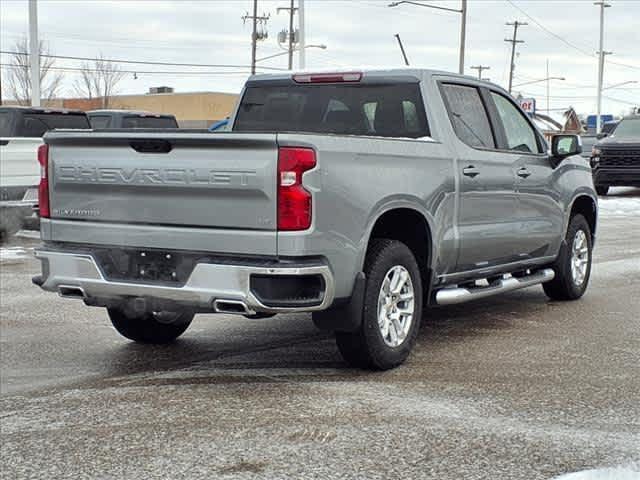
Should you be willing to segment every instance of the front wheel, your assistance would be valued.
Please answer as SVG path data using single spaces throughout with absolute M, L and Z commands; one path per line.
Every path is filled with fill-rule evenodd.
M 408 356 L 416 340 L 421 320 L 422 306 L 422 283 L 419 268 L 414 256 L 407 246 L 399 241 L 384 239 L 373 239 L 367 254 L 365 265 L 366 282 L 361 327 L 354 332 L 336 332 L 336 343 L 343 357 L 349 364 L 357 367 L 384 370 L 393 368 L 403 363 Z
M 173 312 L 146 312 L 134 315 L 119 308 L 108 308 L 108 314 L 113 325 L 118 332 L 123 336 L 129 339 L 140 343 L 155 344 L 164 344 L 172 342 L 187 330 L 194 317 L 194 313 L 189 311 Z
M 554 300 L 575 300 L 581 297 L 586 290 L 590 278 L 592 259 L 592 240 L 590 227 L 584 216 L 578 214 L 572 217 L 569 224 L 565 241 L 558 258 L 553 266 L 555 277 L 552 281 L 543 284 L 543 288 L 548 297 Z

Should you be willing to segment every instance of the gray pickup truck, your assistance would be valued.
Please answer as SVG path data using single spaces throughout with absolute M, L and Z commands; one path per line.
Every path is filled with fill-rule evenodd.
M 415 342 L 424 306 L 456 304 L 541 283 L 551 299 L 572 300 L 581 297 L 588 285 L 596 227 L 597 201 L 589 163 L 580 156 L 580 140 L 574 135 L 555 136 L 551 148 L 510 96 L 499 87 L 464 76 L 416 69 L 336 73 L 259 75 L 249 78 L 232 118 L 230 133 L 158 130 L 48 133 L 38 155 L 43 173 L 40 188 L 42 246 L 35 253 L 42 263 L 42 274 L 32 279 L 36 285 L 65 297 L 82 298 L 87 305 L 105 307 L 114 326 L 123 336 L 141 343 L 171 342 L 185 331 L 196 313 L 218 313 L 260 317 L 289 312 L 310 312 L 317 327 L 334 331 L 338 348 L 349 365 L 385 370 L 403 363 Z

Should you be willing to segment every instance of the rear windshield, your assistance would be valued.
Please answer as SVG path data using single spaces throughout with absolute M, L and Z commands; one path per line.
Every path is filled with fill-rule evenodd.
M 24 113 L 22 118 L 21 127 L 19 130 L 19 136 L 26 137 L 42 137 L 46 131 L 56 129 L 87 129 L 91 128 L 86 115 L 53 113 Z
M 104 115 L 95 115 L 93 116 L 89 116 L 90 124 L 91 122 L 91 127 L 94 129 L 104 129 L 108 128 L 110 121 L 110 116 Z
M 389 85 L 356 84 L 304 85 L 291 84 L 279 86 L 252 86 L 247 88 L 240 104 L 233 131 L 240 132 L 299 132 L 419 138 L 429 135 L 428 127 L 423 103 L 418 84 L 406 83 Z
M 614 137 L 625 137 L 636 138 L 640 139 L 640 117 L 638 118 L 630 118 L 624 119 L 618 124 L 613 133 Z
M 177 128 L 178 126 L 176 121 L 173 117 L 131 116 L 123 117 L 122 124 L 122 128 Z

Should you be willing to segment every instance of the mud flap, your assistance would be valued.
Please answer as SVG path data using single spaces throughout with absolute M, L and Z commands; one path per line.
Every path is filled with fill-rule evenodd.
M 364 272 L 359 272 L 356 277 L 352 294 L 350 298 L 345 302 L 323 311 L 313 313 L 312 318 L 316 327 L 322 330 L 348 332 L 353 332 L 359 329 L 362 323 L 364 296 L 366 284 L 366 278 Z

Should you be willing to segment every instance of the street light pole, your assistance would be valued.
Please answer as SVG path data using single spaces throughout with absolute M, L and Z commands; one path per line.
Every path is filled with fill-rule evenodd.
M 294 4 L 294 0 L 291 0 L 290 5 L 289 30 L 289 44 L 288 48 L 289 52 L 288 59 L 288 69 L 291 70 L 293 69 L 293 55 L 294 47 L 293 49 L 294 39 L 295 33 L 293 29 L 294 17 L 295 10 Z
M 299 47 L 299 69 L 306 69 L 306 55 L 305 51 L 306 47 L 305 42 L 305 15 L 304 0 L 298 0 L 298 12 L 299 34 L 298 49 Z
M 635 84 L 640 83 L 636 80 L 629 80 L 631 81 L 627 81 L 616 84 L 610 85 L 602 88 L 603 91 L 606 90 L 620 87 L 626 85 L 631 84 Z
M 399 45 L 404 61 L 406 66 L 409 66 L 409 62 L 403 45 L 399 34 L 395 34 L 395 36 Z
M 549 115 L 550 111 L 550 107 L 549 103 L 550 99 L 550 88 L 549 67 L 549 61 L 550 60 L 546 59 L 546 74 L 547 78 L 546 85 L 546 105 L 547 115 Z
M 465 58 L 466 29 L 467 9 L 467 0 L 462 0 L 461 11 L 461 21 L 460 40 L 459 63 L 459 74 L 464 74 Z
M 38 107 L 40 106 L 41 93 L 40 76 L 40 57 L 38 31 L 37 6 L 37 0 L 29 0 L 29 36 L 30 58 L 31 95 L 31 106 Z
M 407 4 L 441 10 L 453 12 L 461 14 L 460 46 L 459 57 L 459 73 L 464 74 L 466 31 L 467 5 L 467 0 L 461 0 L 461 9 L 456 9 L 434 5 L 427 4 L 409 0 L 402 0 L 390 3 L 387 7 L 396 7 L 403 4 Z
M 601 111 L 603 82 L 604 64 L 604 59 L 605 53 L 603 45 L 604 29 L 604 9 L 611 6 L 604 1 L 598 1 L 593 4 L 600 6 L 600 17 L 599 40 L 599 56 L 598 77 L 597 96 L 596 129 L 596 134 L 601 133 Z

